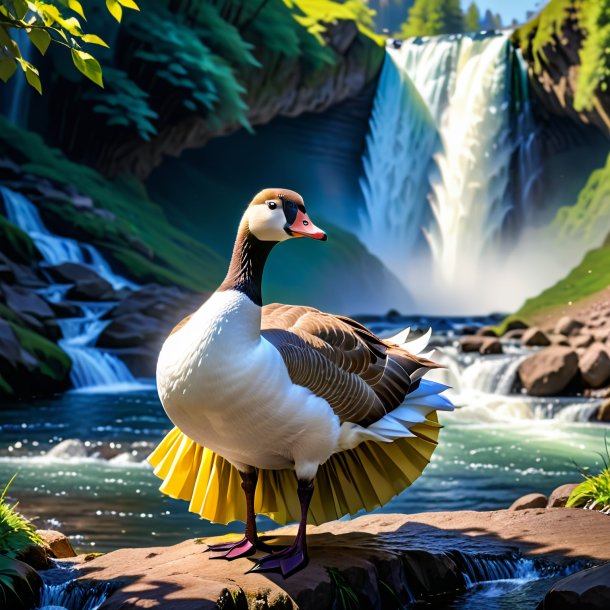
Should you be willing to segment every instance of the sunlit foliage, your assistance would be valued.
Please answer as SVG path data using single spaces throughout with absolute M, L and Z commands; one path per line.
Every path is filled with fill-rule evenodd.
M 74 66 L 83 74 L 99 86 L 103 87 L 102 72 L 98 60 L 84 49 L 88 45 L 108 46 L 100 36 L 84 32 L 79 18 L 86 21 L 84 9 L 79 0 L 58 0 L 54 3 L 37 0 L 0 0 L 0 79 L 6 82 L 14 75 L 18 67 L 24 72 L 28 83 L 41 94 L 42 88 L 39 72 L 35 65 L 24 58 L 16 35 L 17 31 L 23 31 L 41 55 L 45 55 L 51 43 L 69 48 Z M 106 6 L 111 15 L 120 23 L 124 8 L 139 10 L 134 0 L 106 0 Z
M 401 29 L 401 35 L 406 37 L 425 36 L 430 36 L 442 34 L 461 33 L 464 29 L 464 19 L 459 0 L 416 0 L 410 10 L 408 19 Z

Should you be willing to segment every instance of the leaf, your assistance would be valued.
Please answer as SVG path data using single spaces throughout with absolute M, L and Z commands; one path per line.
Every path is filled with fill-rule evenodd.
M 86 34 L 81 37 L 82 42 L 87 42 L 87 43 L 99 45 L 104 47 L 109 48 L 108 44 L 98 36 L 93 34 Z
M 111 15 L 115 18 L 116 21 L 120 23 L 122 18 L 122 8 L 120 3 L 116 0 L 106 0 L 106 6 Z
M 43 56 L 46 52 L 51 42 L 51 38 L 48 32 L 44 29 L 32 28 L 27 32 L 29 37 L 31 41 L 36 47 Z
M 38 71 L 32 64 L 25 60 L 21 58 L 16 58 L 25 74 L 27 82 L 40 94 L 42 94 L 42 89 Z
M 118 0 L 118 1 L 123 7 L 131 9 L 138 11 L 140 10 L 138 5 L 132 0 Z
M 61 15 L 58 8 L 52 5 L 48 4 L 39 4 L 38 7 L 38 12 L 41 16 L 46 26 L 50 26 L 55 22 L 61 20 Z
M 6 83 L 13 75 L 17 69 L 17 65 L 15 60 L 10 58 L 0 59 L 0 79 Z
M 81 3 L 77 0 L 68 0 L 68 4 L 69 8 L 86 20 L 86 18 Z
M 83 51 L 75 49 L 71 49 L 72 60 L 76 68 L 83 74 L 99 86 L 103 88 L 103 84 L 101 67 L 98 61 L 91 55 Z
M 28 3 L 24 0 L 13 0 L 13 4 L 15 11 L 16 16 L 18 20 L 22 20 L 25 16 L 28 10 Z

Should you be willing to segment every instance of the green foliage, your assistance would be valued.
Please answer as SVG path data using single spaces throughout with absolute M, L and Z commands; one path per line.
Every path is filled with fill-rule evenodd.
M 131 19 L 126 23 L 130 34 L 142 43 L 142 47 L 133 54 L 135 58 L 153 65 L 154 79 L 161 81 L 163 85 L 179 91 L 182 104 L 188 110 L 207 116 L 218 124 L 237 122 L 249 128 L 245 113 L 248 107 L 242 99 L 245 89 L 237 80 L 229 64 L 223 59 L 213 53 L 192 28 L 171 16 L 169 12 L 158 8 L 157 12 L 148 11 L 136 19 Z
M 15 610 L 35 607 L 38 600 L 38 588 L 42 584 L 36 572 L 28 565 L 20 561 L 1 554 L 0 555 L 0 607 Z M 30 581 L 33 575 L 37 584 L 36 590 Z
M 584 14 L 584 27 L 587 34 L 580 52 L 581 67 L 579 71 L 574 104 L 575 109 L 579 111 L 586 110 L 592 110 L 596 103 L 598 92 L 607 93 L 610 82 L 610 0 L 588 0 L 583 7 Z
M 558 210 L 550 228 L 552 236 L 559 242 L 573 242 L 577 240 L 584 244 L 595 244 L 603 240 L 610 226 L 610 155 L 605 166 L 593 172 L 581 192 L 575 205 L 562 207 Z
M 49 3 L 44 0 L 0 0 L 0 79 L 6 82 L 15 74 L 18 65 L 22 70 L 29 84 L 41 94 L 42 88 L 38 69 L 23 57 L 15 36 L 16 31 L 23 30 L 42 56 L 46 53 L 51 43 L 69 48 L 73 64 L 85 76 L 101 87 L 103 86 L 100 64 L 92 55 L 83 49 L 82 44 L 108 46 L 99 36 L 83 32 L 78 16 L 86 20 L 82 4 L 77 0 L 57 0 L 56 4 Z M 106 0 L 106 6 L 115 19 L 120 22 L 122 15 L 122 7 L 139 10 L 137 4 L 132 0 Z M 67 14 L 62 13 L 64 9 L 69 10 Z
M 44 542 L 32 524 L 16 511 L 16 505 L 10 506 L 5 498 L 10 485 L 15 477 L 12 478 L 6 485 L 0 496 L 0 557 L 5 556 L 13 559 L 18 558 L 21 552 L 30 545 L 42 545 Z
M 464 27 L 466 32 L 476 32 L 480 31 L 481 27 L 481 16 L 478 8 L 475 2 L 473 0 L 469 6 L 466 12 L 464 19 Z
M 406 37 L 425 36 L 430 36 L 444 34 L 459 33 L 464 31 L 464 17 L 460 5 L 460 0 L 416 0 L 409 12 L 408 21 L 401 26 L 401 35 Z
M 585 480 L 573 490 L 567 502 L 566 506 L 571 507 L 578 507 L 583 506 L 589 509 L 595 509 L 603 511 L 610 511 L 610 456 L 606 437 L 606 455 L 600 454 L 604 464 L 604 467 L 598 475 L 590 475 L 581 469 L 581 474 Z
M 106 88 L 103 92 L 98 89 L 90 89 L 83 94 L 83 99 L 93 103 L 92 111 L 103 116 L 108 127 L 119 126 L 134 129 L 142 140 L 148 141 L 158 132 L 151 121 L 158 119 L 158 114 L 150 108 L 148 101 L 149 95 L 141 89 L 128 77 L 126 73 L 118 69 L 105 67 L 104 72 Z

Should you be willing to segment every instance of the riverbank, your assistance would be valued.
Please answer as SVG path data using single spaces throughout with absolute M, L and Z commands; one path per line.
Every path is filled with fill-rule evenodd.
M 193 539 L 171 546 L 119 550 L 93 559 L 82 556 L 69 561 L 80 573 L 77 583 L 95 590 L 108 585 L 111 592 L 103 605 L 104 610 L 158 606 L 175 610 L 230 608 L 300 609 L 341 607 L 376 608 L 404 607 L 416 601 L 435 599 L 435 607 L 449 608 L 451 599 L 481 582 L 500 579 L 559 579 L 578 570 L 610 560 L 610 517 L 596 512 L 577 509 L 553 508 L 482 512 L 474 511 L 424 513 L 413 515 L 368 515 L 349 521 L 338 521 L 310 528 L 308 532 L 310 563 L 307 569 L 284 581 L 280 576 L 245 573 L 254 565 L 249 558 L 230 562 L 213 560 L 206 547 L 213 539 Z M 273 531 L 271 543 L 286 544 L 296 532 L 294 525 Z M 353 605 L 347 606 L 337 601 L 339 595 L 349 596 Z

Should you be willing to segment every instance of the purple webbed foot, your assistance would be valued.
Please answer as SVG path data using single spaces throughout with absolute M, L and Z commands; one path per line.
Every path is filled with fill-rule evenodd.
M 230 542 L 213 545 L 208 545 L 207 551 L 220 554 L 211 558 L 216 559 L 226 559 L 230 560 L 253 555 L 257 551 L 272 553 L 279 550 L 283 550 L 287 547 L 278 547 L 266 544 L 264 541 L 257 537 L 253 542 L 249 537 L 245 537 L 237 542 Z
M 256 563 L 248 572 L 275 572 L 279 573 L 285 578 L 304 568 L 308 563 L 308 557 L 306 549 L 303 544 L 296 543 L 290 547 L 276 553 L 264 557 L 256 561 Z
M 237 542 L 231 543 L 226 543 L 215 545 L 209 545 L 207 550 L 218 554 L 213 556 L 212 559 L 224 559 L 231 560 L 243 557 L 248 557 L 256 553 L 256 545 L 251 540 L 246 537 Z

